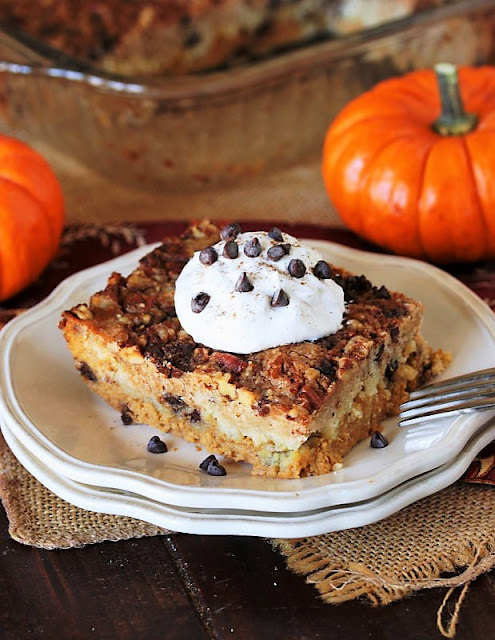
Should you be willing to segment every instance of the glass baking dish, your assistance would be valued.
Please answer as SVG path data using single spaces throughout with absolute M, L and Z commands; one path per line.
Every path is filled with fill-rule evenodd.
M 101 73 L 27 38 L 0 30 L 0 132 L 13 133 L 29 143 L 41 142 L 124 184 L 167 191 L 195 191 L 317 160 L 325 132 L 334 115 L 350 100 L 383 78 L 416 68 L 427 67 L 441 60 L 461 64 L 491 63 L 495 57 L 495 0 L 460 0 L 353 35 L 315 43 L 259 61 L 243 64 L 223 71 L 148 79 L 120 77 Z

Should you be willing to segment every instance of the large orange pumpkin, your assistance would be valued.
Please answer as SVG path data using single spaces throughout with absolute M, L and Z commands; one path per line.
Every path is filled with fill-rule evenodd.
M 14 138 L 0 135 L 0 300 L 5 300 L 18 292 L 36 279 L 54 256 L 58 248 L 64 221 L 64 204 L 62 191 L 54 172 L 42 156 L 29 146 Z
M 382 82 L 347 105 L 330 126 L 324 142 L 322 165 L 324 183 L 330 199 L 344 222 L 359 235 L 393 252 L 439 262 L 469 262 L 495 256 L 495 67 L 463 67 L 458 70 L 444 63 L 434 70 L 422 70 Z

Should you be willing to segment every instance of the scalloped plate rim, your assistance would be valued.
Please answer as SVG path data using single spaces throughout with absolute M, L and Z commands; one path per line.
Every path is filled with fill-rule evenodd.
M 373 478 L 363 486 L 363 482 L 347 483 L 347 493 L 338 495 L 334 488 L 341 486 L 335 480 L 336 474 L 327 474 L 332 483 L 307 488 L 310 479 L 278 481 L 279 490 L 264 490 L 245 488 L 226 488 L 219 483 L 206 487 L 181 486 L 127 469 L 118 469 L 93 464 L 66 453 L 56 443 L 52 442 L 23 415 L 22 407 L 17 406 L 10 373 L 8 356 L 15 345 L 16 338 L 21 330 L 63 307 L 69 298 L 74 297 L 77 287 L 84 287 L 97 276 L 107 275 L 112 271 L 127 267 L 131 270 L 138 258 L 160 243 L 154 243 L 129 252 L 123 255 L 69 276 L 45 300 L 10 322 L 0 333 L 0 346 L 4 354 L 0 364 L 0 382 L 3 393 L 0 398 L 0 417 L 7 421 L 11 430 L 20 438 L 26 429 L 43 446 L 50 461 L 63 474 L 77 481 L 94 483 L 111 488 L 125 482 L 129 491 L 150 492 L 153 497 L 181 506 L 194 507 L 200 504 L 204 506 L 218 506 L 219 501 L 241 501 L 242 508 L 261 509 L 272 508 L 277 511 L 300 510 L 302 501 L 313 509 L 354 502 L 359 494 L 363 499 L 370 499 L 413 477 L 446 463 L 458 453 L 468 440 L 486 422 L 479 414 L 453 418 L 456 433 L 463 434 L 455 450 L 438 452 L 434 460 L 416 462 L 413 470 L 405 461 L 401 461 L 399 473 L 383 482 Z M 495 322 L 492 311 L 471 290 L 441 269 L 414 259 L 391 255 L 375 254 L 322 240 L 308 240 L 311 244 L 342 259 L 349 259 L 377 267 L 385 264 L 407 270 L 412 268 L 461 298 L 486 328 L 495 343 Z

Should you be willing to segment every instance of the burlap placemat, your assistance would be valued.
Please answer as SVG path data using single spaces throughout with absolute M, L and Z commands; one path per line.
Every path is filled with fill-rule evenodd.
M 168 532 L 156 526 L 133 518 L 103 514 L 81 509 L 59 498 L 34 478 L 17 460 L 0 433 L 0 496 L 9 521 L 9 534 L 14 540 L 27 545 L 47 549 L 63 549 L 83 546 L 88 544 L 157 535 Z
M 364 596 L 374 604 L 386 604 L 405 597 L 419 590 L 440 587 L 448 588 L 443 605 L 438 612 L 438 629 L 447 637 L 454 637 L 460 608 L 470 582 L 495 566 L 495 498 L 492 487 L 457 484 L 414 504 L 383 521 L 364 527 L 297 540 L 274 540 L 273 545 L 286 557 L 288 568 L 306 577 L 307 582 L 313 584 L 327 603 L 339 603 Z M 444 621 L 445 605 L 457 587 L 461 589 L 452 613 Z
M 364 597 L 374 604 L 387 604 L 420 590 L 436 587 L 447 587 L 444 605 L 458 588 L 458 597 L 450 619 L 444 620 L 445 605 L 438 611 L 438 628 L 445 637 L 454 637 L 460 608 L 470 582 L 495 566 L 495 498 L 491 484 L 495 484 L 495 446 L 491 446 L 470 468 L 463 481 L 406 508 L 383 521 L 360 528 L 296 540 L 271 540 L 272 545 L 286 558 L 289 569 L 304 576 L 317 589 L 324 601 L 334 603 Z M 133 518 L 96 513 L 78 508 L 57 497 L 42 485 L 19 464 L 0 433 L 0 496 L 9 519 L 9 532 L 13 539 L 24 544 L 47 549 L 66 549 L 94 543 L 157 535 L 171 532 Z M 75 253 L 80 253 L 80 266 L 86 266 L 82 260 L 89 250 L 94 261 L 97 247 L 84 244 L 93 239 L 116 254 L 128 248 L 156 239 L 132 227 L 89 229 L 68 229 L 62 247 L 70 248 L 73 262 Z M 489 302 L 493 302 L 492 272 L 478 269 L 476 274 L 460 274 L 475 279 L 468 283 Z M 68 254 L 62 250 L 61 260 L 54 265 L 53 274 L 45 275 L 44 287 L 51 286 L 66 274 Z M 39 296 L 29 291 L 17 301 L 21 307 L 30 306 Z M 16 312 L 6 308 L 3 320 L 8 321 Z
M 454 637 L 461 605 L 471 581 L 495 566 L 495 508 L 494 489 L 488 484 L 457 484 L 415 503 L 383 521 L 364 527 L 296 540 L 279 539 L 271 541 L 272 545 L 285 556 L 289 569 L 306 577 L 307 581 L 315 586 L 325 602 L 334 603 L 365 597 L 374 604 L 386 604 L 405 597 L 416 591 L 436 587 L 448 587 L 444 605 L 457 587 L 463 587 L 448 622 L 443 621 L 444 606 L 438 612 L 438 628 L 445 637 Z M 171 532 L 133 518 L 103 514 L 81 509 L 59 498 L 46 488 L 21 466 L 0 434 L 0 496 L 9 519 L 9 535 L 20 543 L 46 549 L 65 549 L 107 541 L 115 541 Z M 486 477 L 495 470 L 495 450 L 473 464 L 467 477 L 476 482 L 495 482 Z

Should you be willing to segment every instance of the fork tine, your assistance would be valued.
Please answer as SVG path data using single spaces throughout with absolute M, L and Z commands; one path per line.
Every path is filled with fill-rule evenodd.
M 477 390 L 473 390 L 469 393 L 465 393 L 460 396 L 432 398 L 427 402 L 414 406 L 410 406 L 405 402 L 401 407 L 400 415 L 404 417 L 412 415 L 424 413 L 431 408 L 438 408 L 442 409 L 449 408 L 453 409 L 457 408 L 461 408 L 469 403 L 473 403 L 488 399 L 495 400 L 495 392 L 491 387 L 488 391 L 480 392 Z
M 495 381 L 489 380 L 485 380 L 475 385 L 464 384 L 464 386 L 460 386 L 444 387 L 437 392 L 415 397 L 406 401 L 400 405 L 400 410 L 403 411 L 428 405 L 441 403 L 456 399 L 467 399 L 476 394 L 487 395 L 493 395 L 495 391 Z
M 403 426 L 427 420 L 433 417 L 438 417 L 455 411 L 459 412 L 472 411 L 477 409 L 484 410 L 495 407 L 495 368 L 489 368 L 449 379 L 441 382 L 428 385 L 410 394 L 409 400 L 400 405 L 399 426 Z
M 425 421 L 435 417 L 441 417 L 449 414 L 455 411 L 461 412 L 472 412 L 476 410 L 486 410 L 495 408 L 495 397 L 491 396 L 481 400 L 476 399 L 460 403 L 456 406 L 448 405 L 438 406 L 432 405 L 430 409 L 423 412 L 416 412 L 409 414 L 401 413 L 398 424 L 401 427 Z
M 452 390 L 455 388 L 462 387 L 473 384 L 472 383 L 484 381 L 483 384 L 495 383 L 495 368 L 489 368 L 462 375 L 442 381 L 424 386 L 422 388 L 412 392 L 409 397 L 412 399 L 435 394 L 444 390 Z

